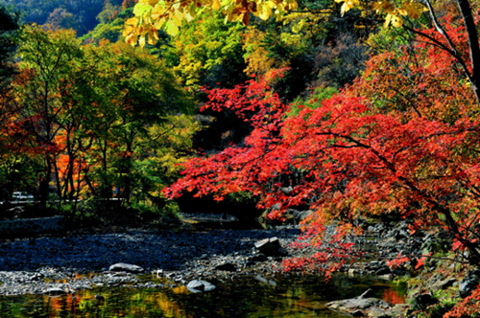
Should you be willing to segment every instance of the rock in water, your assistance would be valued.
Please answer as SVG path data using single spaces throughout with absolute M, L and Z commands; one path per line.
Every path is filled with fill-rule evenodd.
M 253 278 L 260 282 L 266 285 L 269 285 L 276 288 L 277 284 L 274 280 L 270 280 L 260 275 L 257 275 Z
M 390 304 L 381 299 L 373 298 L 356 298 L 354 299 L 350 299 L 328 302 L 327 306 L 332 309 L 348 313 L 352 315 L 355 313 L 355 316 L 360 316 L 361 312 L 365 316 L 374 316 L 368 314 L 374 312 L 384 312 L 390 308 Z
M 216 287 L 216 286 L 206 281 L 200 280 L 193 280 L 187 284 L 187 289 L 194 293 L 206 292 L 213 291 Z
M 122 263 L 118 263 L 114 264 L 109 267 L 109 271 L 125 272 L 134 273 L 143 273 L 144 271 L 145 270 L 141 267 L 137 265 Z

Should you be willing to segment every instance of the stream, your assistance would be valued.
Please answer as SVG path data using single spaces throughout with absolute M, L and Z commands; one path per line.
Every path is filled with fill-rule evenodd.
M 98 287 L 58 296 L 38 295 L 27 295 L 0 297 L 0 317 L 50 317 L 176 317 L 182 318 L 199 317 L 249 317 L 253 318 L 272 317 L 323 317 L 327 318 L 347 317 L 346 315 L 332 311 L 325 306 L 328 301 L 357 297 L 370 287 L 376 296 L 393 304 L 405 302 L 405 287 L 371 277 L 349 277 L 337 273 L 327 284 L 321 276 L 276 276 L 274 280 L 261 277 L 240 277 L 229 280 L 212 281 L 217 287 L 214 291 L 202 293 L 193 293 L 183 286 L 177 286 L 150 275 L 141 276 L 142 284 L 137 287 L 133 285 Z M 149 283 L 154 287 L 148 288 Z

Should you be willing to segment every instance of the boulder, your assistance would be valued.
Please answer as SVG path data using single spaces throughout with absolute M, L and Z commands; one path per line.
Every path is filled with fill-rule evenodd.
M 475 271 L 470 271 L 466 276 L 460 283 L 459 288 L 459 293 L 460 297 L 465 298 L 469 296 L 473 290 L 475 290 L 480 282 L 480 270 L 473 270 Z
M 430 305 L 437 303 L 437 301 L 430 293 L 426 293 L 424 294 L 420 294 L 414 297 L 411 304 L 411 309 L 416 310 L 423 310 L 427 308 Z
M 260 240 L 255 243 L 255 247 L 262 253 L 266 255 L 273 255 L 278 253 L 281 246 L 278 237 L 270 237 L 272 238 L 268 238 L 261 240 Z
M 260 275 L 257 275 L 253 278 L 263 284 L 268 285 L 276 288 L 277 284 L 274 280 L 268 279 Z
M 382 267 L 375 271 L 375 275 L 378 275 L 379 276 L 391 274 L 391 269 L 387 266 L 386 265 Z
M 195 293 L 206 292 L 213 291 L 216 287 L 216 286 L 206 281 L 200 280 L 192 280 L 194 281 L 190 281 L 187 285 L 187 289 L 192 292 Z
M 114 264 L 109 267 L 109 271 L 120 272 L 125 272 L 138 274 L 139 273 L 143 273 L 144 271 L 145 270 L 141 267 L 137 265 L 124 263 L 118 263 Z
M 384 312 L 391 307 L 386 301 L 380 299 L 374 298 L 353 298 L 355 299 L 350 299 L 334 301 L 327 303 L 327 306 L 331 309 L 351 314 L 356 313 L 357 317 L 360 311 L 366 316 L 369 316 L 369 313 L 373 311 L 379 311 Z
M 433 291 L 445 290 L 446 289 L 454 285 L 454 284 L 457 280 L 457 279 L 450 277 L 452 278 L 447 278 L 436 282 L 430 286 L 430 289 Z
M 95 300 L 99 302 L 103 302 L 105 301 L 105 297 L 102 295 L 99 294 L 95 295 Z
M 397 304 L 395 305 L 385 312 L 386 315 L 390 317 L 405 317 L 405 312 L 409 309 L 409 305 L 407 304 Z
M 309 210 L 305 210 L 287 209 L 287 210 L 284 215 L 285 219 L 284 223 L 291 224 L 298 224 L 302 222 L 305 219 L 313 213 L 313 211 Z

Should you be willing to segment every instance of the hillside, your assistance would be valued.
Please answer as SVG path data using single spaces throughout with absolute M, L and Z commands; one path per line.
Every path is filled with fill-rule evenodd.
M 117 14 L 121 10 L 122 0 L 36 0 L 0 0 L 0 4 L 4 4 L 8 6 L 12 6 L 22 13 L 22 21 L 26 23 L 35 23 L 39 25 L 50 24 L 54 29 L 63 28 L 72 28 L 77 31 L 78 36 L 85 34 L 94 29 L 99 22 L 103 22 L 101 12 L 106 11 L 103 17 Z

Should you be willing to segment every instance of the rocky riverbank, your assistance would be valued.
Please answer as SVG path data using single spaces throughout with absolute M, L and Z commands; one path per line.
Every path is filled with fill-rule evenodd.
M 268 278 L 279 273 L 281 261 L 286 258 L 310 255 L 316 251 L 311 249 L 294 249 L 289 244 L 297 240 L 300 232 L 295 225 L 266 230 L 257 229 L 239 230 L 218 229 L 204 230 L 184 228 L 180 230 L 127 229 L 91 234 L 76 232 L 65 235 L 54 235 L 2 241 L 0 245 L 0 295 L 39 294 L 57 295 L 100 286 L 113 286 L 132 285 L 136 287 L 164 287 L 142 278 L 141 273 L 165 278 L 169 285 L 185 285 L 194 280 L 207 281 L 220 278 L 226 279 L 246 275 Z M 411 234 L 408 230 L 408 221 L 387 224 L 380 223 L 366 227 L 365 235 L 355 239 L 358 246 L 365 252 L 365 261 L 342 267 L 342 271 L 359 275 L 372 274 L 390 280 L 397 276 L 405 275 L 409 266 L 414 266 L 417 258 L 423 253 L 427 253 L 444 240 L 441 236 L 421 233 Z M 412 261 L 405 266 L 393 270 L 385 265 L 385 260 L 399 254 L 411 257 Z M 384 315 L 391 309 L 384 306 Z M 351 302 L 346 301 L 345 306 L 353 306 Z M 362 312 L 370 312 L 367 307 Z M 427 265 L 435 267 L 434 263 Z
M 117 233 L 91 234 L 73 234 L 65 236 L 50 236 L 4 241 L 0 243 L 0 295 L 43 293 L 53 288 L 63 288 L 64 283 L 69 285 L 65 288 L 73 290 L 88 288 L 98 285 L 127 283 L 137 281 L 137 275 L 141 272 L 162 275 L 178 283 L 184 283 L 188 280 L 201 277 L 241 275 L 254 272 L 259 273 L 272 272 L 272 265 L 277 264 L 285 256 L 297 253 L 287 246 L 298 237 L 299 230 L 293 227 L 285 227 L 280 229 L 270 230 L 239 230 L 181 231 L 165 230 L 161 231 L 132 229 Z M 271 255 L 260 254 L 254 243 L 274 237 L 278 238 L 280 249 Z M 134 264 L 140 267 L 141 271 L 122 270 L 111 266 L 118 263 Z
M 73 233 L 65 236 L 49 236 L 0 241 L 0 295 L 35 294 L 44 293 L 53 288 L 63 288 L 61 284 L 69 284 L 65 289 L 72 290 L 88 288 L 99 285 L 136 283 L 138 273 L 153 273 L 180 284 L 185 284 L 192 279 L 229 278 L 240 275 L 272 275 L 279 271 L 281 261 L 286 258 L 312 255 L 316 250 L 308 249 L 293 249 L 289 244 L 298 239 L 299 229 L 293 225 L 269 230 L 256 229 L 242 230 L 160 230 L 124 229 L 120 232 L 113 232 L 90 234 Z M 367 242 L 358 242 L 364 248 L 375 246 L 375 250 L 370 252 L 371 261 L 344 268 L 345 271 L 358 274 L 395 275 L 386 266 L 383 258 L 398 254 L 398 241 L 405 238 L 402 242 L 402 247 L 406 253 L 412 254 L 414 249 L 420 247 L 420 239 L 408 238 L 403 225 L 387 230 L 382 224 L 368 230 L 375 238 L 369 237 Z M 137 271 L 110 268 L 116 263 L 134 264 L 143 270 Z M 380 243 L 375 237 L 376 235 L 384 237 Z

